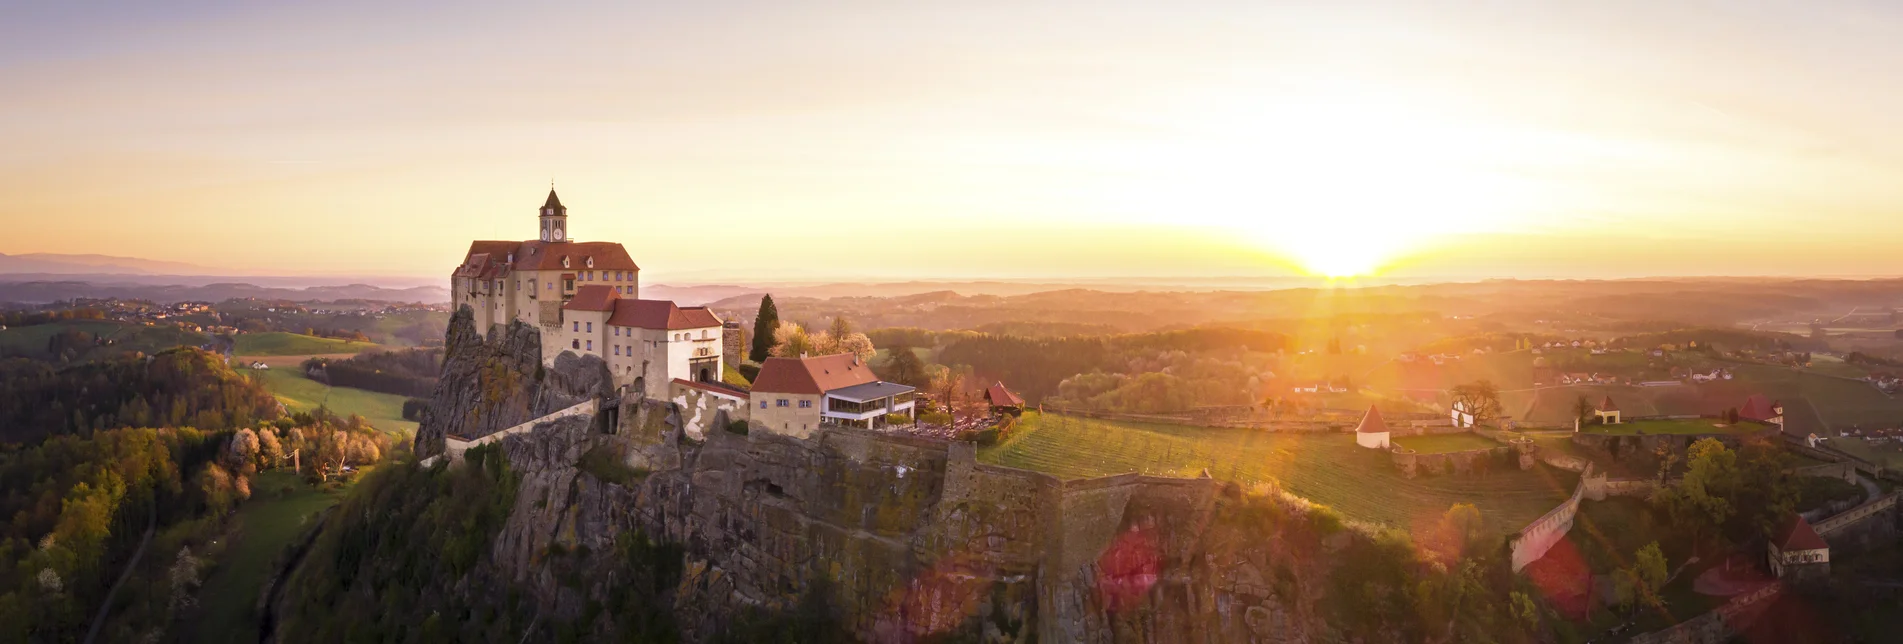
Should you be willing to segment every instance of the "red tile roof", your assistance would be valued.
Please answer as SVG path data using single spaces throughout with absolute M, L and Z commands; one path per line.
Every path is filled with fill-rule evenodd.
M 1748 397 L 1739 413 L 1739 418 L 1756 421 L 1766 421 L 1777 416 L 1774 410 L 1777 405 L 1761 394 L 1755 394 Z
M 1007 389 L 1001 381 L 988 388 L 984 395 L 991 404 L 997 406 L 1024 406 L 1024 400 Z
M 1357 433 L 1385 433 L 1389 431 L 1377 408 L 1372 405 L 1356 429 Z
M 1778 539 L 1779 548 L 1785 552 L 1794 551 L 1828 549 L 1829 545 L 1817 534 L 1812 526 L 1799 515 L 1793 514 L 1790 519 L 1786 521 Z
M 638 267 L 621 244 L 612 242 L 555 242 L 525 241 L 516 249 L 514 269 L 519 270 L 559 270 L 566 269 L 589 270 L 638 270 Z M 561 264 L 564 258 L 570 259 L 568 267 Z M 593 260 L 593 266 L 588 265 L 589 258 Z
M 578 288 L 575 295 L 561 307 L 566 310 L 594 311 L 598 312 L 616 310 L 619 298 L 619 294 L 615 289 L 605 285 L 590 284 Z
M 1619 411 L 1618 407 L 1614 402 L 1610 395 L 1606 395 L 1598 408 L 1599 411 L 1605 411 L 1609 412 L 1614 411 Z
M 871 369 L 857 360 L 852 354 L 837 354 L 827 356 L 804 358 L 771 357 L 766 360 L 754 382 L 753 391 L 764 393 L 817 394 L 846 387 L 878 381 Z
M 610 325 L 651 329 L 693 329 L 722 326 L 721 322 L 707 307 L 678 307 L 674 302 L 666 300 L 616 299 L 613 303 L 613 312 L 607 322 Z M 603 286 L 586 288 L 611 288 Z
M 532 240 L 519 242 L 509 241 L 474 241 L 456 273 L 460 276 L 472 276 L 486 265 L 496 265 L 515 270 L 539 271 L 544 270 L 628 270 L 639 271 L 638 267 L 621 244 L 612 242 L 544 242 Z M 568 259 L 569 266 L 562 266 L 564 258 Z

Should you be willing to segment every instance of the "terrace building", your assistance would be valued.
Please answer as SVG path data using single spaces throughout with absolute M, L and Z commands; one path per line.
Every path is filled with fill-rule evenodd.
M 850 353 L 816 357 L 771 357 L 763 364 L 750 393 L 749 417 L 753 424 L 775 432 L 805 437 L 823 423 L 874 429 L 886 427 L 888 414 L 903 414 L 908 420 L 915 419 L 915 388 L 879 380 L 868 367 Z

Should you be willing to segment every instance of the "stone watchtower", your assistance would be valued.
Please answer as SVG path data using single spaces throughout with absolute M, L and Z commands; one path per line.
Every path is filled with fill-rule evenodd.
M 560 202 L 555 190 L 551 188 L 544 205 L 539 212 L 540 228 L 540 239 L 544 242 L 567 242 L 566 227 L 567 216 L 566 209 Z

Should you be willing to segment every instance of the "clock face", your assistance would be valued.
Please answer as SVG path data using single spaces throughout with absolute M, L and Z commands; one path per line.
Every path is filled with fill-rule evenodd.
M 552 236 L 554 241 L 561 241 L 563 238 L 563 231 L 558 229 L 553 231 Z
M 550 232 L 546 230 L 543 230 L 541 236 L 542 241 L 550 241 Z

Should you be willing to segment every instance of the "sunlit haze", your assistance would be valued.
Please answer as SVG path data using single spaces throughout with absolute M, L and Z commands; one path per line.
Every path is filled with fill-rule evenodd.
M 528 239 L 551 178 L 571 211 L 575 238 L 624 242 L 651 280 L 1162 276 L 1617 277 L 1648 275 L 1893 275 L 1902 273 L 1903 114 L 1903 5 L 1880 2 L 1281 3 L 535 3 L 12 3 L 0 9 L 0 253 L 96 253 L 189 262 L 241 274 L 444 275 L 474 239 Z

